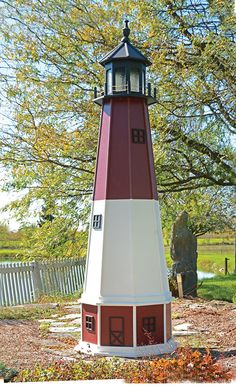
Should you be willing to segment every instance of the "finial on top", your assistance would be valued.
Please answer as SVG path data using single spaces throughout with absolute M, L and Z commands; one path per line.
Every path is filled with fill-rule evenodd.
M 129 22 L 130 21 L 126 19 L 125 22 L 125 27 L 123 29 L 123 36 L 122 41 L 125 42 L 129 42 L 129 38 L 130 30 L 128 24 Z

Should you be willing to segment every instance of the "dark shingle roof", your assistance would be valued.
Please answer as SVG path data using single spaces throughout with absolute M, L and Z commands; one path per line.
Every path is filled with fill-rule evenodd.
M 131 44 L 128 39 L 128 41 L 123 41 L 117 46 L 103 57 L 99 63 L 104 66 L 105 64 L 114 60 L 127 59 L 138 61 L 143 63 L 147 66 L 151 65 L 151 62 L 136 48 Z

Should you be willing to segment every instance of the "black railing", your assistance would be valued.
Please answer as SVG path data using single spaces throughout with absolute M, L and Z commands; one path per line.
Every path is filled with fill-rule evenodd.
M 94 87 L 94 99 L 105 96 L 125 95 L 138 95 L 143 96 L 150 97 L 156 100 L 157 92 L 157 90 L 155 86 L 153 89 L 153 96 L 152 94 L 152 90 L 151 83 L 148 83 L 147 88 L 147 94 L 143 92 L 142 88 L 141 88 L 137 91 L 131 90 L 130 85 L 130 83 L 125 84 L 120 86 L 112 86 L 112 93 L 108 93 L 107 83 L 105 83 L 104 86 L 104 90 L 100 92 L 99 96 L 98 94 L 97 87 Z

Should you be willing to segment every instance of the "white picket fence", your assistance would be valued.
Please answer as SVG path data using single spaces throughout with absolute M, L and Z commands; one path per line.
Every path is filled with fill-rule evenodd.
M 10 306 L 33 302 L 42 294 L 50 295 L 55 294 L 59 294 L 66 295 L 71 294 L 79 290 L 83 287 L 85 268 L 85 259 L 82 258 L 77 260 L 72 259 L 42 262 L 38 261 L 30 262 L 20 262 L 16 263 L 0 264 L 0 306 Z

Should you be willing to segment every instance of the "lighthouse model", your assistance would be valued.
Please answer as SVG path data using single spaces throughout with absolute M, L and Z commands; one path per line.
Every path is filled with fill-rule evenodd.
M 105 84 L 104 93 L 98 97 L 96 91 L 94 101 L 102 107 L 100 130 L 92 208 L 84 292 L 81 299 L 82 307 L 82 334 L 80 344 L 76 347 L 81 351 L 97 354 L 136 357 L 171 352 L 175 349 L 175 343 L 172 338 L 171 329 L 171 294 L 169 290 L 156 185 L 151 135 L 148 112 L 148 106 L 155 103 L 155 89 L 152 97 L 150 84 L 146 85 L 146 69 L 151 63 L 143 54 L 130 43 L 128 21 L 124 25 L 122 42 L 99 62 L 105 67 Z

